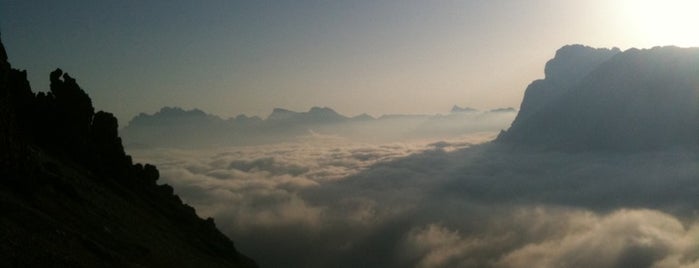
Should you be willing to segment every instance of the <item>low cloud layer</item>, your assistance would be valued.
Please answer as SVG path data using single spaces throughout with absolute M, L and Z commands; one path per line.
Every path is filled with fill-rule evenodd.
M 512 224 L 493 224 L 489 229 L 488 235 L 471 235 L 436 224 L 414 228 L 407 235 L 403 243 L 404 252 L 409 256 L 417 257 L 416 267 L 623 267 L 698 267 L 699 263 L 696 249 L 699 245 L 699 225 L 684 226 L 676 217 L 655 210 L 639 209 L 621 209 L 610 213 L 600 214 L 578 209 L 566 209 L 546 207 L 528 207 L 514 210 L 512 214 L 498 219 Z M 484 255 L 492 258 L 483 259 Z
M 695 217 L 699 194 L 697 154 L 681 151 L 623 154 L 592 153 L 574 154 L 544 152 L 527 154 L 490 145 L 470 146 L 493 137 L 494 133 L 447 140 L 376 144 L 357 143 L 334 137 L 318 136 L 291 143 L 210 150 L 131 150 L 137 160 L 155 163 L 161 171 L 162 181 L 172 185 L 184 200 L 195 207 L 201 216 L 214 216 L 218 227 L 231 237 L 239 248 L 266 267 L 629 267 L 699 267 L 699 225 Z

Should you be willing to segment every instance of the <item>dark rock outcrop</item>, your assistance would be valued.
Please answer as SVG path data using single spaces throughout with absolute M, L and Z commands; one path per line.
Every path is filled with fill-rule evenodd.
M 212 219 L 203 220 L 197 216 L 193 208 L 183 203 L 170 186 L 157 184 L 159 173 L 156 166 L 135 164 L 125 152 L 118 134 L 118 122 L 112 114 L 101 111 L 95 113 L 90 99 L 73 78 L 59 69 L 50 74 L 50 92 L 33 93 L 28 84 L 26 71 L 11 70 L 4 47 L 0 44 L 0 211 L 4 212 L 0 220 L 0 236 L 3 240 L 0 250 L 0 267 L 256 267 L 254 262 L 236 251 L 234 244 L 216 228 Z
M 699 48 L 658 47 L 644 50 L 632 49 L 622 52 L 615 50 L 595 49 L 577 46 L 568 46 L 561 49 L 546 67 L 546 79 L 534 81 L 527 89 L 519 114 L 509 129 L 498 137 L 497 142 L 568 151 L 639 151 L 694 147 L 699 143 L 699 75 Z

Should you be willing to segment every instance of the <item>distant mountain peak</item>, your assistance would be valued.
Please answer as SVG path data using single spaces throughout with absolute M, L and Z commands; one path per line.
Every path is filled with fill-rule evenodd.
M 328 107 L 312 107 L 308 112 L 309 115 L 313 116 L 332 117 L 338 119 L 342 118 L 346 118 L 346 117 L 338 113 L 334 110 Z
M 160 115 L 165 116 L 182 116 L 186 115 L 193 116 L 201 116 L 203 117 L 208 115 L 203 111 L 197 108 L 192 109 L 190 110 L 186 110 L 182 108 L 174 106 L 173 107 L 167 106 L 163 107 L 159 110 L 159 111 L 154 114 L 154 116 Z
M 463 107 L 463 108 L 457 105 L 454 105 L 451 110 L 450 112 L 453 113 L 467 113 L 476 112 L 479 110 L 469 107 Z
M 338 113 L 332 109 L 327 107 L 321 107 L 315 106 L 310 108 L 308 112 L 295 112 L 290 110 L 279 108 L 275 108 L 271 114 L 267 118 L 268 121 L 287 121 L 287 123 L 291 123 L 291 121 L 298 123 L 314 123 L 327 122 L 343 120 L 348 118 Z
M 323 107 L 313 106 L 309 111 L 309 113 L 332 113 L 337 114 L 337 112 L 332 109 L 328 107 Z
M 240 114 L 235 117 L 234 116 L 234 120 L 261 120 L 260 117 L 256 116 L 248 116 L 244 114 Z
M 272 113 L 297 113 L 290 110 L 282 108 L 274 108 Z
M 498 108 L 489 110 L 489 112 L 494 113 L 505 113 L 516 112 L 518 111 L 514 108 L 510 107 L 505 107 L 507 108 Z
M 189 124 L 201 121 L 223 121 L 223 119 L 213 115 L 208 114 L 201 110 L 196 108 L 188 110 L 178 107 L 173 107 L 167 106 L 160 109 L 160 110 L 152 114 L 141 113 L 135 117 L 131 119 L 125 129 L 128 129 L 136 125 L 147 126 L 145 125 L 161 124 L 159 125 L 166 124 L 172 125 L 183 124 Z
M 375 118 L 365 113 L 362 113 L 362 114 L 352 117 L 353 120 L 361 121 L 368 120 L 374 120 Z
M 274 108 L 272 113 L 267 117 L 267 120 L 283 120 L 291 118 L 298 114 L 298 113 L 293 111 L 281 108 Z

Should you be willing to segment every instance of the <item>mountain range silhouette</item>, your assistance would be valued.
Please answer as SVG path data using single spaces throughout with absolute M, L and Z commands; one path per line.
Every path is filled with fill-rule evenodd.
M 396 140 L 406 138 L 428 138 L 456 136 L 478 131 L 498 131 L 511 121 L 517 111 L 512 108 L 502 108 L 485 111 L 455 106 L 450 113 L 443 115 L 411 114 L 389 114 L 375 118 L 365 113 L 351 117 L 343 115 L 327 107 L 313 107 L 304 113 L 276 107 L 266 118 L 242 115 L 226 119 L 203 112 L 198 109 L 186 110 L 176 107 L 164 107 L 154 114 L 141 113 L 135 117 L 121 131 L 128 146 L 200 147 L 261 144 L 289 141 L 314 133 L 363 140 Z

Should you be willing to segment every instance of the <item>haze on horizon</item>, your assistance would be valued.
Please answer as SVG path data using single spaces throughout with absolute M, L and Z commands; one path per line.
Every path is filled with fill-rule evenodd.
M 242 114 L 265 116 L 276 106 L 303 112 L 314 106 L 328 106 L 343 114 L 444 113 L 454 104 L 482 109 L 502 107 L 518 107 L 526 84 L 543 76 L 542 65 L 561 45 L 578 43 L 597 47 L 642 48 L 666 45 L 699 46 L 699 37 L 687 34 L 692 26 L 699 25 L 699 18 L 690 13 L 698 7 L 691 1 L 439 1 L 208 1 L 206 5 L 189 1 L 64 1 L 60 2 L 0 0 L 0 29 L 13 66 L 30 70 L 29 79 L 35 89 L 48 89 L 47 74 L 57 66 L 77 77 L 83 88 L 92 96 L 96 108 L 114 112 L 123 126 L 139 112 L 152 113 L 164 106 L 195 107 L 225 117 Z

